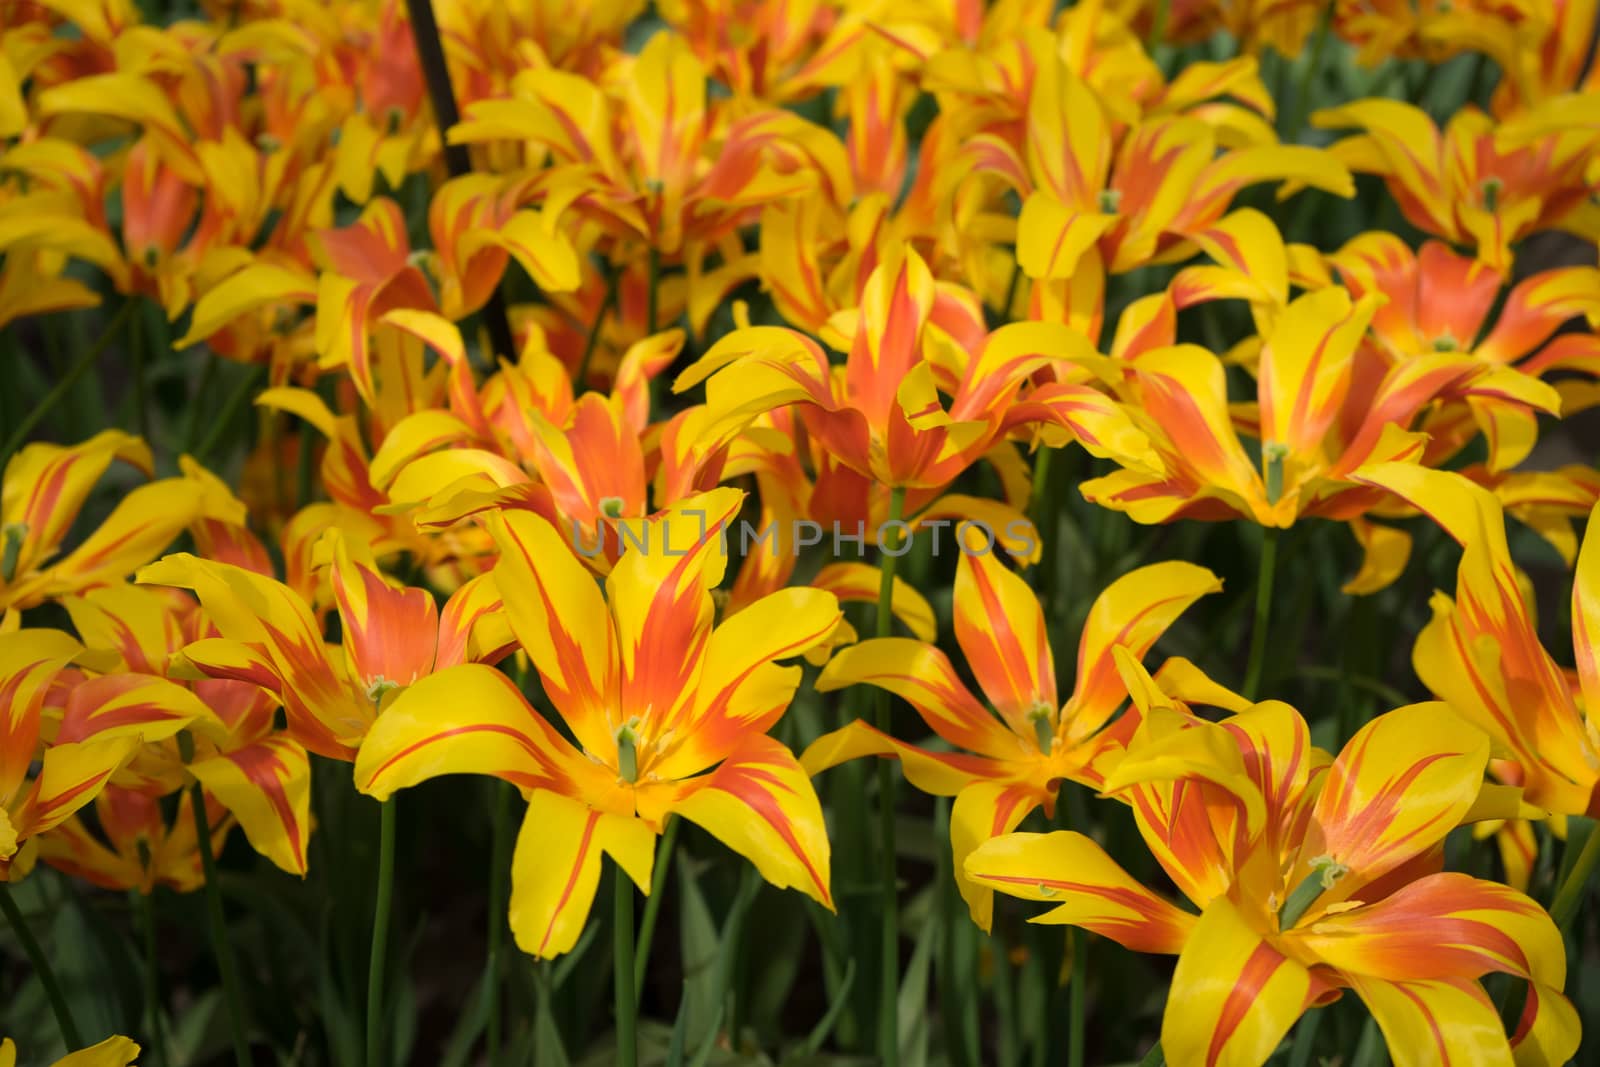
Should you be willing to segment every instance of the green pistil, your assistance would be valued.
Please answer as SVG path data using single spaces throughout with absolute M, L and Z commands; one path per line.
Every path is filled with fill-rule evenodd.
M 1326 891 L 1332 888 L 1350 870 L 1345 865 L 1334 860 L 1331 856 L 1323 855 L 1311 860 L 1311 871 L 1291 893 L 1279 914 L 1279 930 L 1284 931 L 1293 928 L 1317 899 Z
M 630 785 L 638 780 L 638 719 L 631 719 L 616 730 L 616 737 L 618 748 L 618 766 L 620 777 Z
M 1041 703 L 1033 706 L 1027 714 L 1027 718 L 1034 726 L 1037 742 L 1041 753 L 1048 755 L 1052 751 L 1054 739 L 1054 728 L 1051 718 L 1052 709 L 1049 705 Z
M 3 547 L 0 547 L 0 581 L 10 582 L 14 579 L 20 556 L 20 551 L 28 531 L 28 525 L 20 523 L 7 523 L 0 532 L 0 539 L 3 539 Z
M 1288 447 L 1279 443 L 1267 443 L 1262 450 L 1266 494 L 1269 505 L 1275 505 L 1283 494 L 1283 467 L 1289 451 Z
M 1479 188 L 1484 209 L 1492 214 L 1498 210 L 1498 199 L 1505 186 L 1503 180 L 1497 177 L 1489 177 L 1480 182 Z

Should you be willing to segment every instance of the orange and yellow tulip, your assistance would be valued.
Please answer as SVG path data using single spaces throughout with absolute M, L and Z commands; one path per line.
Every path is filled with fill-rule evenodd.
M 326 538 L 331 559 L 327 574 L 342 627 L 342 646 L 325 645 L 317 614 L 299 594 L 276 580 L 235 565 L 177 553 L 142 569 L 137 579 L 143 584 L 190 588 L 220 635 L 192 641 L 181 651 L 182 667 L 207 677 L 252 683 L 277 697 L 287 712 L 287 736 L 317 754 L 350 761 L 373 722 L 398 693 L 432 673 L 467 661 L 498 659 L 508 648 L 498 592 L 486 576 L 466 583 L 439 609 L 427 589 L 391 585 L 363 544 L 333 530 Z
M 993 890 L 960 874 L 965 858 L 984 841 L 1012 830 L 1037 807 L 1052 816 L 1063 779 L 1100 789 L 1139 720 L 1136 715 L 1115 716 L 1125 699 L 1114 665 L 1113 648 L 1142 657 L 1186 608 L 1221 584 L 1211 572 L 1188 563 L 1168 562 L 1141 568 L 1112 583 L 1091 606 L 1080 642 L 1075 686 L 1069 699 L 1061 703 L 1042 607 L 1024 579 L 1004 566 L 992 549 L 977 553 L 969 543 L 959 562 L 954 591 L 955 637 L 986 700 L 971 694 L 944 653 L 925 641 L 891 637 L 869 640 L 835 653 L 817 682 L 819 692 L 862 683 L 888 690 L 908 701 L 929 728 L 956 751 L 933 751 L 892 738 L 859 719 L 815 741 L 802 755 L 802 765 L 813 775 L 849 759 L 870 755 L 899 758 L 910 783 L 927 793 L 956 797 L 951 814 L 951 840 L 958 886 L 976 922 L 987 931 L 992 921 Z
M 1510 274 L 1514 245 L 1528 234 L 1547 229 L 1576 227 L 1579 234 L 1593 241 L 1592 215 L 1581 212 L 1590 192 L 1585 171 L 1590 162 L 1587 136 L 1581 131 L 1559 130 L 1512 145 L 1502 144 L 1491 118 L 1470 105 L 1455 113 L 1441 132 L 1427 114 L 1411 104 L 1388 99 L 1366 99 L 1315 113 L 1311 121 L 1323 128 L 1357 127 L 1366 131 L 1335 143 L 1328 152 L 1354 172 L 1381 175 L 1408 221 L 1423 231 L 1475 249 L 1478 258 L 1503 275 Z
M 1502 885 L 1440 870 L 1444 836 L 1463 820 L 1516 805 L 1502 797 L 1481 804 L 1490 740 L 1439 704 L 1412 705 L 1380 716 L 1356 733 L 1336 758 L 1313 747 L 1300 713 L 1277 701 L 1248 706 L 1217 724 L 1197 718 L 1157 688 L 1129 656 L 1121 660 L 1145 719 L 1104 789 L 1130 802 L 1148 848 L 1200 915 L 1183 910 L 1133 879 L 1090 838 L 1077 832 L 1005 835 L 978 848 L 966 861 L 967 876 L 1002 893 L 1056 905 L 1034 921 L 1078 925 L 1139 951 L 1178 954 L 1161 1033 L 1162 1052 L 1175 1067 L 1264 1064 L 1303 1012 L 1351 988 L 1370 1009 L 1400 1066 L 1489 1061 L 1561 1065 L 1578 1047 L 1578 1015 L 1562 994 L 1566 954 L 1555 924 L 1535 901 Z M 1527 1006 L 1510 1042 L 1479 979 L 1490 971 L 1510 974 L 1529 982 Z
M 497 775 L 521 789 L 529 804 L 512 863 L 510 922 L 517 943 L 526 953 L 547 958 L 571 950 L 585 925 L 604 852 L 643 890 L 649 892 L 656 836 L 672 814 L 698 824 L 749 860 L 773 885 L 796 888 L 831 908 L 828 843 L 819 801 L 809 779 L 789 749 L 766 734 L 786 711 L 801 671 L 774 663 L 803 653 L 827 639 L 839 622 L 838 602 L 826 591 L 790 587 L 756 602 L 718 627 L 711 594 L 727 567 L 720 540 L 744 495 L 726 487 L 685 501 L 636 529 L 640 536 L 610 573 L 603 594 L 560 530 L 529 512 L 505 512 L 492 524 L 503 555 L 494 572 L 518 640 L 533 662 L 547 696 L 577 741 L 570 742 L 526 702 L 513 680 L 484 666 L 466 665 L 440 672 L 401 693 L 369 733 L 355 764 L 357 788 L 382 800 L 397 790 L 445 773 Z
M 244 509 L 219 482 L 190 467 L 183 477 L 156 480 L 127 492 L 96 530 L 63 557 L 55 557 L 87 498 L 113 462 L 120 459 L 148 475 L 154 470 L 150 449 L 140 440 L 117 430 L 106 430 L 80 445 L 68 447 L 39 442 L 26 446 L 6 463 L 0 495 L 0 612 L 27 609 L 52 598 L 120 580 L 164 550 L 184 528 L 208 516 L 240 523 Z

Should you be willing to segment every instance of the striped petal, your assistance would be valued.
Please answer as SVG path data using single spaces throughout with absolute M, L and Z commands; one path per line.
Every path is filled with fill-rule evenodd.
M 955 579 L 953 620 L 956 638 L 966 661 L 993 707 L 1019 734 L 1026 735 L 1034 729 L 1030 716 L 1042 708 L 1052 713 L 1058 705 L 1053 659 L 1042 609 L 1031 587 L 1017 574 L 1007 569 L 995 552 L 962 552 Z
M 849 760 L 869 756 L 896 758 L 901 761 L 907 780 L 916 788 L 931 795 L 954 796 L 976 781 L 1008 775 L 1009 769 L 1004 762 L 981 756 L 928 750 L 895 739 L 859 719 L 814 740 L 800 757 L 802 767 L 813 776 Z
M 372 701 L 349 686 L 329 657 L 320 626 L 303 599 L 282 583 L 232 565 L 209 562 L 185 553 L 172 555 L 142 569 L 137 579 L 141 584 L 166 585 L 193 589 L 210 619 L 227 641 L 241 647 L 217 657 L 215 677 L 232 677 L 265 685 L 284 702 L 291 733 L 311 750 L 330 757 L 348 759 L 376 712 Z M 224 653 L 223 647 L 205 641 L 200 652 Z M 204 668 L 209 657 L 189 655 L 191 662 Z M 261 672 L 268 665 L 273 684 Z
M 191 729 L 219 742 L 227 737 L 227 727 L 218 716 L 189 689 L 160 677 L 137 674 L 116 674 L 87 679 L 73 686 L 69 692 L 56 743 L 129 737 L 149 744 L 175 736 L 180 730 Z
M 1172 624 L 1200 597 L 1221 590 L 1222 582 L 1210 571 L 1194 564 L 1173 561 L 1142 567 L 1112 582 L 1094 601 L 1085 620 L 1079 644 L 1076 680 L 1072 696 L 1061 714 L 1067 725 L 1069 742 L 1082 741 L 1101 728 L 1122 703 L 1128 693 L 1117 671 L 1113 650 L 1120 647 L 1141 660 Z
M 1497 1011 L 1479 984 L 1463 979 L 1448 979 L 1393 982 L 1355 976 L 1350 984 L 1367 1006 L 1381 1030 L 1396 1067 L 1451 1067 L 1486 1064 L 1509 1065 L 1514 1061 Z
M 704 665 L 695 692 L 685 738 L 670 758 L 650 764 L 652 773 L 672 779 L 685 778 L 728 756 L 751 734 L 766 733 L 784 713 L 800 680 L 800 668 L 781 668 L 774 661 L 798 657 L 826 640 L 843 619 L 835 596 L 818 589 L 790 588 L 774 592 L 732 615 L 715 628 L 706 647 Z
M 1195 925 L 1195 917 L 1150 891 L 1125 871 L 1095 841 L 1077 832 L 1058 831 L 1046 834 L 1012 833 L 996 837 L 975 848 L 963 865 L 968 878 L 1007 895 L 1057 905 L 1030 920 L 1038 923 L 1075 925 L 1111 939 L 1137 952 L 1178 954 Z
M 970 877 L 967 872 L 968 857 L 986 842 L 1011 833 L 1025 817 L 1042 804 L 1054 805 L 1055 792 L 1036 781 L 987 780 L 970 783 L 957 794 L 950 814 L 950 830 L 953 866 L 958 890 L 968 906 L 972 921 L 987 933 L 992 927 L 995 889 L 992 885 Z
M 350 539 L 334 528 L 324 539 L 333 546 L 329 578 L 342 625 L 342 644 L 348 656 L 355 681 L 371 693 L 384 684 L 406 686 L 433 670 L 438 634 L 438 611 L 432 596 L 426 589 L 402 587 L 389 581 L 379 569 L 367 544 Z
M 19 808 L 14 804 L 12 822 L 20 839 L 45 833 L 59 825 L 88 803 L 110 782 L 111 777 L 135 755 L 141 743 L 136 736 L 56 745 L 46 750 L 40 762 L 38 774 Z
M 484 664 L 466 664 L 435 673 L 401 692 L 368 732 L 355 761 L 354 777 L 356 788 L 382 801 L 400 789 L 446 774 L 480 774 L 503 778 L 524 790 L 551 790 L 573 794 L 576 790 L 574 774 L 595 767 L 530 706 L 512 680 Z
M 876 602 L 879 596 L 882 575 L 879 567 L 863 563 L 835 563 L 824 566 L 812 580 L 811 587 L 833 593 L 840 602 Z M 897 575 L 894 579 L 891 596 L 892 612 L 918 640 L 932 642 L 936 636 L 936 621 L 933 609 L 927 600 L 913 585 Z
M 189 770 L 211 795 L 237 819 L 252 848 L 286 872 L 303 876 L 307 869 L 307 845 L 312 826 L 310 815 L 311 768 L 306 748 L 285 737 L 267 737 L 253 744 L 190 763 Z
M 640 819 L 599 811 L 559 792 L 538 788 L 532 792 L 513 855 L 509 921 L 517 946 L 535 958 L 549 959 L 571 950 L 585 927 L 598 884 L 602 852 L 611 857 L 642 891 L 648 893 L 654 861 L 655 833 Z
M 1371 881 L 1435 846 L 1460 823 L 1479 796 L 1490 751 L 1489 737 L 1439 703 L 1413 705 L 1384 714 L 1358 731 L 1334 760 L 1315 803 L 1301 853 L 1299 876 L 1303 878 L 1313 857 L 1330 856 L 1352 872 L 1340 885 L 1347 897 L 1359 884 Z M 1299 877 L 1291 873 L 1287 884 L 1298 885 Z
M 859 683 L 878 686 L 906 700 L 934 732 L 959 749 L 1000 758 L 1017 753 L 1017 736 L 986 709 L 967 688 L 944 653 L 933 646 L 902 638 L 884 638 L 865 641 L 836 653 L 815 683 L 818 692 L 829 692 Z M 1029 738 L 1034 728 L 1027 726 Z
M 510 626 L 539 673 L 544 691 L 585 750 L 602 751 L 614 743 L 608 703 L 617 688 L 618 654 L 607 606 L 590 570 L 575 558 L 565 536 L 546 520 L 530 512 L 509 511 L 489 526 L 502 553 L 493 573 L 505 603 Z
M 0 642 L 0 806 L 14 795 L 36 757 L 40 739 L 40 712 L 51 685 L 62 668 L 83 650 L 81 645 L 67 634 L 57 630 L 28 629 L 4 635 Z
M 619 699 L 623 717 L 639 716 L 659 728 L 686 728 L 712 629 L 713 601 L 709 591 L 722 582 L 728 559 L 721 537 L 745 496 L 741 490 L 721 488 L 683 500 L 639 527 L 637 539 L 623 533 L 625 551 L 606 581 L 610 612 L 615 624 L 621 672 Z
M 830 853 L 821 804 L 808 775 L 788 748 L 769 736 L 752 735 L 710 774 L 673 786 L 639 789 L 640 814 L 648 818 L 655 812 L 673 812 L 698 825 L 755 865 L 765 880 L 779 888 L 796 888 L 832 911 L 833 905 L 829 883 Z
M 1286 465 L 1294 464 L 1296 453 L 1320 460 L 1322 441 L 1341 412 L 1351 384 L 1352 360 L 1377 304 L 1372 297 L 1355 303 L 1342 288 L 1329 288 L 1300 297 L 1288 306 L 1280 316 L 1262 351 L 1258 385 L 1261 404 L 1261 439 L 1265 445 L 1282 445 L 1292 453 Z M 1291 472 L 1285 471 L 1285 483 L 1294 484 Z
M 1175 968 L 1161 1030 L 1161 1044 L 1170 1063 L 1222 1067 L 1261 1067 L 1320 991 L 1321 984 L 1303 964 L 1284 955 L 1254 930 L 1232 900 L 1223 895 L 1209 903 L 1190 931 Z

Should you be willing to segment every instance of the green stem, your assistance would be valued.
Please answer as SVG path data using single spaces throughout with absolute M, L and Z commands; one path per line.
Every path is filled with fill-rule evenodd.
M 1315 1044 L 1315 1037 L 1320 1026 L 1323 1014 L 1321 1010 L 1317 1009 L 1307 1013 L 1296 1026 L 1289 1059 L 1289 1067 L 1308 1067 Z
M 661 263 L 659 250 L 652 244 L 648 256 L 648 281 L 646 330 L 647 336 L 653 336 L 658 330 L 658 287 Z
M 53 388 L 27 414 L 0 450 L 0 470 L 13 454 L 25 444 L 30 434 L 42 419 L 54 409 L 71 391 L 79 379 L 97 362 L 126 323 L 137 304 L 134 299 L 125 301 L 101 335 L 67 369 Z
M 146 443 L 150 444 L 146 374 L 145 332 L 141 327 L 142 314 L 136 313 L 129 319 L 128 342 L 130 361 L 134 430 Z M 139 297 L 130 297 L 130 302 L 140 302 Z
M 601 335 L 606 316 L 615 304 L 619 290 L 621 272 L 620 268 L 612 268 L 608 274 L 607 287 L 594 321 L 588 333 L 574 380 L 574 386 L 581 392 L 585 387 L 591 361 Z
M 670 866 L 680 822 L 677 817 L 669 815 L 656 853 L 649 897 L 646 902 L 639 930 L 634 970 L 635 1004 L 642 996 L 644 983 L 654 932 L 658 921 L 665 883 Z
M 202 413 L 205 408 L 207 395 L 216 376 L 218 366 L 223 360 L 220 356 L 210 355 L 205 358 L 199 381 L 193 394 L 189 399 L 190 409 L 183 436 L 183 452 L 193 455 L 199 438 Z
M 634 887 L 627 874 L 618 866 L 613 868 L 614 884 L 614 986 L 616 1041 L 615 1061 L 618 1067 L 638 1067 L 638 1048 L 636 1028 L 635 973 Z
M 145 998 L 151 1047 L 150 1058 L 154 1064 L 166 1064 L 168 1060 L 166 1055 L 164 1029 L 162 1022 L 161 986 L 157 952 L 157 924 L 153 891 L 149 893 L 133 890 L 131 894 L 140 914 L 145 962 Z
M 1035 463 L 1032 475 L 1029 508 L 1029 516 L 1039 536 L 1044 537 L 1044 513 L 1048 493 L 1051 462 L 1055 450 L 1041 444 L 1035 454 Z
M 1170 8 L 1171 0 L 1157 0 L 1146 45 L 1146 49 L 1153 59 L 1155 50 L 1162 42 L 1166 29 Z
M 1330 3 L 1324 6 L 1315 34 L 1307 64 L 1302 71 L 1297 84 L 1294 108 L 1290 113 L 1291 121 L 1286 128 L 1285 140 L 1298 141 L 1310 111 L 1312 83 L 1320 69 L 1330 33 L 1330 24 L 1334 5 Z
M 365 1048 L 365 1067 L 377 1067 L 381 1062 L 383 996 L 395 867 L 396 805 L 392 799 L 382 803 L 380 809 L 380 833 L 378 866 L 367 989 Z
M 512 786 L 500 781 L 492 781 L 491 848 L 491 865 L 488 895 L 488 937 L 484 994 L 488 999 L 487 1036 L 489 1067 L 498 1067 L 501 1046 L 502 998 L 500 987 L 504 935 L 507 925 L 507 878 L 506 863 L 510 851 L 511 833 L 510 803 Z
M 1274 527 L 1265 527 L 1259 565 L 1252 638 L 1242 695 L 1252 702 L 1257 698 L 1264 666 L 1266 643 L 1276 568 L 1276 558 L 1280 531 Z
M 1139 1062 L 1139 1067 L 1160 1067 L 1167 1062 L 1159 1039 Z
M 450 143 L 447 132 L 461 121 L 431 0 L 406 0 L 415 50 L 429 95 L 441 141 L 447 169 L 453 178 L 472 173 L 471 157 L 467 145 Z M 497 285 L 491 292 L 482 312 L 496 355 L 510 359 L 518 355 L 503 293 Z
M 898 1062 L 898 1027 L 897 1022 L 899 981 L 898 878 L 896 858 L 895 791 L 894 762 L 881 759 L 878 764 L 881 882 L 881 960 L 878 1014 L 879 1051 L 884 1067 L 894 1067 Z M 898 558 L 899 540 L 897 536 L 893 542 L 881 537 L 880 570 L 881 574 L 876 616 L 876 636 L 883 638 L 891 635 L 893 628 L 893 587 Z M 885 688 L 876 692 L 876 727 L 886 735 L 891 735 L 892 694 Z M 889 513 L 885 527 L 900 523 L 904 515 L 906 492 L 903 486 L 891 489 Z
M 206 436 L 194 450 L 193 457 L 198 462 L 204 463 L 220 442 L 226 431 L 247 402 L 262 377 L 266 374 L 267 368 L 263 366 L 255 366 L 243 375 L 225 401 L 218 416 Z
M 21 911 L 12 896 L 9 885 L 0 884 L 0 907 L 47 994 L 61 1034 L 69 1051 L 76 1051 L 84 1046 L 67 1002 L 47 957 L 32 934 Z
M 205 894 L 214 952 L 221 975 L 225 998 L 229 1010 L 231 1035 L 238 1067 L 251 1067 L 252 1060 L 246 1035 L 244 1008 L 232 943 L 229 937 L 220 892 L 203 787 L 196 781 L 189 791 L 205 882 Z
M 1600 857 L 1600 823 L 1591 828 L 1577 859 L 1556 892 L 1550 911 L 1551 916 L 1558 928 L 1565 931 L 1578 911 L 1592 874 Z
M 1087 936 L 1082 929 L 1074 927 L 1068 930 L 1069 947 L 1073 957 L 1069 991 L 1069 1042 L 1068 1061 L 1069 1067 L 1083 1067 L 1085 1050 L 1086 994 L 1087 975 Z

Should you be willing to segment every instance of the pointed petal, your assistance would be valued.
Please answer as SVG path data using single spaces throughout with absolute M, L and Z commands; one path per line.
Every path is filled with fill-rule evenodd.
M 859 683 L 873 684 L 905 699 L 937 734 L 960 749 L 1002 758 L 1017 753 L 1017 737 L 999 721 L 970 693 L 943 652 L 930 645 L 903 638 L 871 639 L 836 653 L 816 681 L 818 692 L 828 692 Z
M 303 746 L 285 737 L 268 737 L 244 747 L 191 763 L 189 769 L 211 795 L 236 817 L 252 848 L 286 872 L 304 876 L 307 868 L 307 845 L 311 827 L 310 804 L 311 774 L 309 758 Z
M 1077 832 L 1059 831 L 1046 834 L 1013 833 L 991 839 L 973 851 L 963 866 L 968 878 L 1009 895 L 1058 905 L 1029 921 L 1041 923 L 1076 925 L 1111 939 L 1137 952 L 1178 954 L 1195 925 L 1195 917 L 1147 889 L 1124 870 L 1095 841 Z
M 1384 714 L 1360 729 L 1335 759 L 1315 804 L 1302 851 L 1302 865 L 1314 857 L 1327 854 L 1351 869 L 1347 884 L 1370 881 L 1433 847 L 1460 823 L 1478 797 L 1490 751 L 1489 737 L 1439 703 L 1413 705 Z M 1292 874 L 1288 884 L 1299 884 Z
M 1265 1062 L 1316 995 L 1316 984 L 1306 966 L 1283 955 L 1251 928 L 1234 903 L 1226 896 L 1212 900 L 1194 925 L 1178 959 L 1163 1019 L 1161 1044 L 1170 1062 L 1218 1067 L 1258 1067 Z
M 1174 561 L 1145 566 L 1116 580 L 1096 598 L 1085 621 L 1080 639 L 1075 689 L 1063 712 L 1070 741 L 1082 740 L 1102 727 L 1126 697 L 1126 690 L 1118 674 L 1112 650 L 1120 646 L 1141 660 L 1167 629 L 1200 597 L 1221 590 L 1222 582 L 1210 570 L 1188 563 Z
M 488 666 L 467 664 L 435 673 L 401 692 L 384 711 L 365 738 L 355 761 L 354 778 L 357 789 L 382 801 L 397 791 L 444 774 L 480 774 L 500 777 L 522 788 L 573 792 L 572 773 L 588 761 L 529 705 L 512 680 Z
M 558 792 L 542 788 L 533 790 L 513 854 L 509 922 L 518 947 L 536 958 L 549 959 L 571 950 L 585 927 L 599 880 L 601 853 L 609 854 L 641 890 L 648 892 L 654 860 L 655 835 L 642 820 L 601 812 Z
M 617 662 L 614 634 L 605 601 L 591 572 L 574 557 L 566 537 L 546 520 L 528 511 L 505 512 L 490 528 L 502 553 L 493 575 L 504 599 L 510 626 L 540 674 L 544 690 L 585 749 L 602 752 L 614 742 L 607 703 L 615 689 Z
M 955 580 L 953 622 L 956 637 L 969 667 L 995 710 L 1020 734 L 1025 735 L 1034 728 L 1029 716 L 1042 707 L 1047 713 L 1059 707 L 1054 666 L 1042 609 L 1029 584 L 999 561 L 997 553 L 962 551 Z
M 683 783 L 664 807 L 697 824 L 754 864 L 766 880 L 779 888 L 796 888 L 831 910 L 833 906 L 829 885 L 830 852 L 820 801 L 808 776 L 788 748 L 767 736 L 753 736 L 711 774 Z

